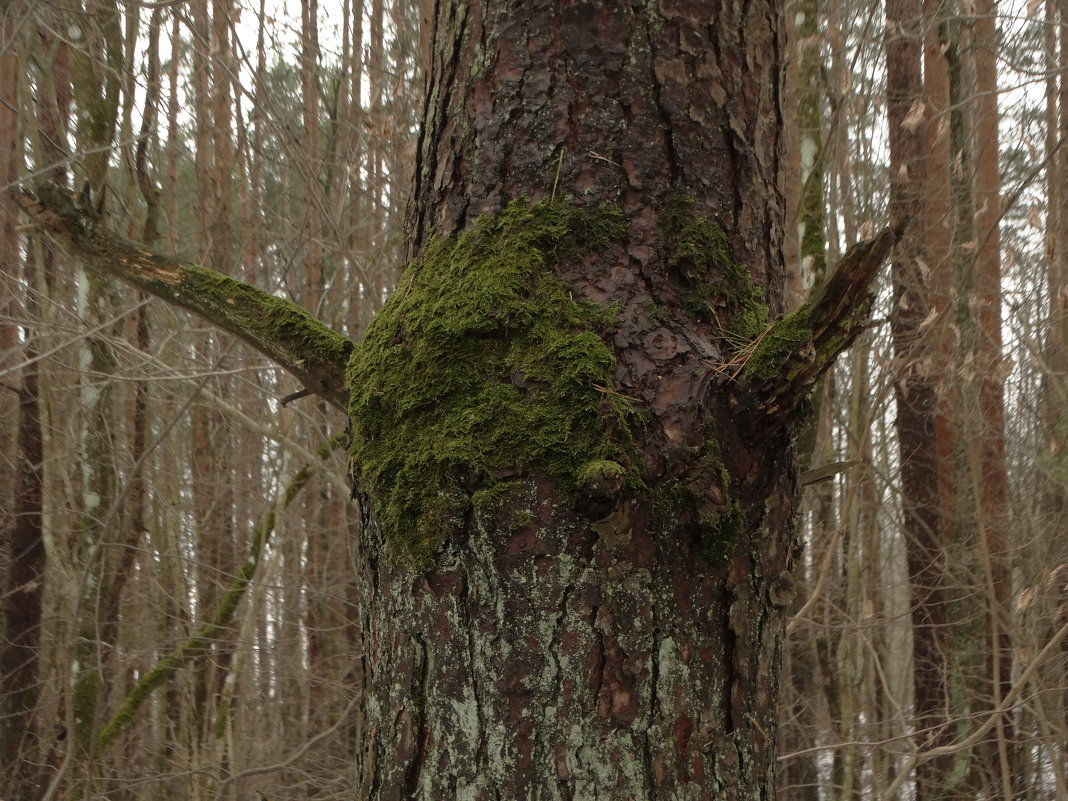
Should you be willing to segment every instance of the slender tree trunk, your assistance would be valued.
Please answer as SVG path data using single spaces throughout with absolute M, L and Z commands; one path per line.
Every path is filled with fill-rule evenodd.
M 1006 463 L 1005 418 L 1003 387 L 1007 372 L 1002 350 L 1000 222 L 1002 209 L 999 163 L 996 0 L 983 0 L 977 4 L 974 30 L 976 85 L 973 114 L 974 119 L 976 230 L 979 240 L 975 263 L 975 282 L 978 311 L 976 331 L 979 380 L 978 395 L 981 424 L 981 457 L 977 467 L 976 512 L 987 598 L 989 706 L 998 707 L 1012 685 L 1011 608 L 1008 555 L 1009 519 L 1009 489 Z M 987 766 L 997 765 L 990 791 L 1009 801 L 1014 797 L 1013 783 L 1017 783 L 1015 729 L 1011 718 L 1001 717 L 984 753 Z
M 323 283 L 321 208 L 328 199 L 322 181 L 323 166 L 321 161 L 319 88 L 317 75 L 319 52 L 317 24 L 318 6 L 316 0 L 301 0 L 302 25 L 301 30 L 301 82 L 303 133 L 302 141 L 306 162 L 304 169 L 304 224 L 302 234 L 304 253 L 304 270 L 303 305 L 315 315 L 319 315 L 322 301 Z
M 825 231 L 823 104 L 822 60 L 820 30 L 822 9 L 819 0 L 796 0 L 787 10 L 787 20 L 793 21 L 790 31 L 790 58 L 785 72 L 786 92 L 785 125 L 789 156 L 786 163 L 788 220 L 784 245 L 788 269 L 787 304 L 794 308 L 802 302 L 809 288 L 824 278 L 826 264 Z M 789 720 L 805 717 L 803 711 L 823 689 L 813 637 L 806 634 L 788 643 L 783 673 L 789 682 L 779 718 Z M 790 798 L 815 801 L 819 794 L 818 758 L 815 754 L 790 759 L 779 767 L 778 784 Z M 834 393 L 833 375 L 829 375 L 825 386 L 821 388 L 815 415 L 818 419 L 801 438 L 799 448 L 802 461 L 815 460 L 814 444 L 829 441 L 818 436 L 820 431 L 826 432 L 828 401 Z M 800 751 L 810 743 L 811 731 L 784 726 L 778 746 L 785 752 Z M 815 531 L 825 531 L 825 489 L 815 501 L 810 543 L 815 541 Z M 841 751 L 835 751 L 836 763 Z
M 923 0 L 924 35 L 923 48 L 924 94 L 927 110 L 924 128 L 926 154 L 924 181 L 927 222 L 923 227 L 930 283 L 930 307 L 939 317 L 929 324 L 930 355 L 937 396 L 934 423 L 940 517 L 940 538 L 948 544 L 952 537 L 955 486 L 954 479 L 955 405 L 959 400 L 952 375 L 958 336 L 951 306 L 956 287 L 953 253 L 954 219 L 952 184 L 950 170 L 952 159 L 950 70 L 947 55 L 952 43 L 948 40 L 946 0 Z
M 45 444 L 43 418 L 46 412 L 44 388 L 46 384 L 37 355 L 41 331 L 29 329 L 19 356 L 27 361 L 17 392 L 18 408 L 15 457 L 17 461 L 11 527 L 5 527 L 7 561 L 3 586 L 3 642 L 0 651 L 0 764 L 5 770 L 0 789 L 18 801 L 38 798 L 41 791 L 39 770 L 43 753 L 37 738 L 47 736 L 39 715 L 42 682 L 41 625 L 44 615 L 44 581 L 47 565 L 44 537 Z M 66 126 L 70 110 L 69 54 L 66 44 L 51 34 L 47 25 L 41 25 L 40 50 L 53 66 L 35 95 L 36 131 L 34 156 L 49 179 L 62 183 L 66 181 L 65 157 L 67 146 Z M 0 257 L 13 275 L 22 274 L 24 287 L 22 309 L 27 319 L 38 319 L 53 293 L 55 251 L 48 241 L 22 255 L 13 234 L 14 215 L 6 216 L 12 236 L 3 238 L 6 246 L 17 246 Z M 12 46 L 0 56 L 6 75 L 0 75 L 0 84 L 13 100 L 6 110 L 19 109 L 20 60 L 27 52 L 8 36 L 3 37 Z M 13 121 L 4 138 L 5 180 L 15 181 L 24 157 L 18 136 L 26 134 Z M 12 3 L 0 15 L 5 27 L 29 11 L 22 3 Z
M 900 455 L 901 497 L 912 598 L 914 719 L 921 748 L 944 743 L 952 734 L 947 725 L 946 600 L 946 517 L 942 508 L 944 479 L 938 431 L 939 396 L 929 336 L 924 336 L 932 306 L 926 269 L 929 259 L 927 234 L 934 233 L 936 243 L 942 240 L 940 221 L 932 232 L 927 230 L 929 161 L 925 100 L 921 76 L 921 7 L 918 0 L 890 0 L 887 5 L 886 53 L 890 167 L 890 213 L 892 223 L 908 226 L 893 255 L 892 270 L 895 303 L 891 320 L 894 351 L 900 370 L 895 382 L 896 424 Z M 916 790 L 919 801 L 939 798 L 949 762 L 945 759 L 926 762 L 917 769 Z M 941 198 L 940 192 L 929 192 L 932 197 Z
M 825 162 L 822 107 L 823 87 L 821 77 L 823 66 L 820 31 L 821 6 L 818 0 L 798 0 L 795 11 L 795 50 L 798 63 L 797 108 L 799 143 L 800 190 L 796 223 L 799 245 L 800 265 L 791 267 L 789 281 L 800 282 L 800 287 L 790 287 L 796 298 L 803 298 L 808 288 L 822 280 L 826 271 L 824 172 Z
M 14 520 L 5 537 L 9 557 L 4 584 L 3 644 L 0 648 L 0 698 L 2 702 L 2 764 L 5 769 L 3 786 L 12 799 L 35 799 L 40 790 L 36 768 L 38 756 L 34 718 L 40 687 L 39 678 L 43 583 L 46 560 L 42 527 L 43 482 L 42 477 L 43 446 L 38 389 L 37 370 L 31 365 L 24 370 L 19 394 L 19 418 L 16 455 L 19 467 L 12 513 Z M 22 352 L 31 360 L 37 355 L 31 347 Z
M 2 618 L 0 622 L 0 794 L 15 801 L 29 801 L 39 796 L 37 765 L 39 761 L 35 715 L 40 689 L 40 655 L 42 604 L 46 561 L 42 523 L 43 483 L 42 471 L 43 455 L 35 332 L 28 330 L 24 346 L 20 347 L 17 327 L 5 320 L 0 331 L 4 366 L 11 370 L 20 359 L 27 364 L 13 375 L 20 383 L 2 388 L 4 444 L 11 447 L 4 465 L 10 465 L 10 480 L 4 480 L 0 514 L 0 554 L 6 565 L 0 580 Z M 0 12 L 0 40 L 11 44 L 0 55 L 0 184 L 15 183 L 24 156 L 21 141 L 23 133 L 17 111 L 20 76 L 20 50 L 12 40 L 16 23 L 26 10 L 22 3 L 13 3 Z M 23 257 L 16 228 L 17 211 L 10 196 L 0 197 L 0 268 L 9 278 L 11 294 L 3 299 L 7 320 L 17 320 L 20 306 L 28 318 L 36 303 L 36 282 Z M 23 292 L 24 302 L 17 297 L 16 279 L 19 275 L 32 290 Z
M 17 209 L 11 197 L 0 197 L 0 269 L 5 275 L 3 291 L 4 322 L 0 326 L 0 350 L 5 368 L 12 371 L 17 384 L 0 387 L 3 418 L 4 470 L 0 512 L 0 557 L 6 564 L 0 579 L 1 616 L 0 628 L 0 794 L 16 801 L 28 801 L 39 793 L 34 767 L 39 761 L 33 721 L 39 692 L 39 651 L 45 557 L 42 535 L 42 443 L 34 339 L 32 331 L 26 346 L 20 348 L 17 310 L 23 306 L 16 277 L 24 275 L 17 231 Z M 26 8 L 15 2 L 0 12 L 0 41 L 12 43 L 0 56 L 0 184 L 16 182 L 23 156 L 17 96 L 20 79 L 20 52 L 12 42 L 15 26 Z M 17 362 L 26 360 L 23 370 L 15 370 Z M 25 293 L 29 305 L 34 303 L 32 293 Z

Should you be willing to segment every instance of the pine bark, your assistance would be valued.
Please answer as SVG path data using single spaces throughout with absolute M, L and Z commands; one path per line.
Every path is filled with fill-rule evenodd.
M 365 728 L 373 740 L 360 766 L 371 799 L 442 798 L 766 798 L 772 796 L 777 676 L 794 541 L 791 521 L 796 475 L 790 425 L 756 426 L 760 413 L 743 377 L 732 382 L 713 368 L 727 358 L 718 327 L 683 310 L 683 287 L 669 267 L 666 210 L 681 195 L 695 214 L 724 224 L 734 257 L 776 311 L 781 310 L 784 283 L 780 92 L 783 26 L 779 4 L 554 4 L 546 1 L 521 3 L 439 2 L 432 30 L 429 87 L 409 218 L 409 252 L 415 261 L 432 237 L 453 234 L 518 197 L 623 209 L 628 221 L 627 242 L 603 255 L 592 254 L 558 271 L 576 297 L 621 308 L 615 340 L 617 386 L 651 413 L 641 444 L 648 494 L 590 507 L 570 499 L 550 475 L 529 475 L 520 494 L 494 513 L 471 512 L 432 570 L 416 575 L 392 558 L 370 504 L 361 548 L 370 585 L 365 610 L 365 673 L 371 700 Z M 741 511 L 741 525 L 724 565 L 713 564 L 702 554 L 698 509 L 686 509 L 670 524 L 658 518 L 653 499 L 672 482 L 690 482 L 711 497 L 724 488 L 697 476 L 701 447 L 713 429 Z

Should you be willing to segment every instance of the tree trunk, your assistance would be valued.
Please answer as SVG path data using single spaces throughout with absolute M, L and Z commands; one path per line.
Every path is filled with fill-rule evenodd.
M 369 751 L 362 767 L 371 798 L 766 798 L 773 794 L 776 683 L 793 542 L 791 518 L 796 475 L 790 423 L 756 406 L 757 371 L 718 369 L 735 355 L 729 331 L 742 332 L 760 293 L 774 312 L 781 309 L 784 282 L 779 93 L 783 27 L 779 5 L 549 3 L 439 2 L 432 36 L 429 90 L 408 224 L 413 266 L 352 364 L 356 484 L 371 494 L 361 548 L 371 580 L 365 608 Z M 624 399 L 643 420 L 630 464 L 643 489 L 573 482 L 556 454 L 530 455 L 521 443 L 510 458 L 487 462 L 440 456 L 459 447 L 437 410 L 457 400 L 446 389 L 411 403 L 427 447 L 445 467 L 421 474 L 452 504 L 433 520 L 389 514 L 390 474 L 412 456 L 399 418 L 378 428 L 366 421 L 374 405 L 404 404 L 387 389 L 386 359 L 411 377 L 421 376 L 420 355 L 436 335 L 419 317 L 438 321 L 455 302 L 426 289 L 461 256 L 441 257 L 431 239 L 469 229 L 478 216 L 500 214 L 510 199 L 523 197 L 600 212 L 621 209 L 626 223 L 606 247 L 559 257 L 547 246 L 533 256 L 550 264 L 572 299 L 616 309 L 611 386 L 599 386 L 606 399 Z M 509 297 L 481 300 L 478 280 L 454 304 L 475 316 L 443 351 L 462 361 L 465 336 L 486 343 L 469 349 L 471 359 L 485 358 L 500 334 L 526 335 L 478 317 L 507 318 Z M 517 385 L 532 398 L 548 383 L 516 368 L 498 378 L 487 360 L 483 381 Z M 514 229 L 529 219 L 512 206 L 496 225 L 520 244 L 538 231 Z M 395 437 L 408 458 L 383 469 L 370 447 Z M 489 452 L 495 448 L 492 419 L 474 432 Z M 477 252 L 494 245 L 485 233 L 455 246 Z M 564 431 L 562 450 L 587 448 L 580 433 Z M 712 258 L 713 230 L 725 234 L 722 258 Z M 394 356 L 374 349 L 376 328 Z M 732 263 L 743 271 L 731 298 Z M 765 307 L 750 337 L 767 324 Z
M 975 351 L 980 374 L 977 391 L 981 433 L 970 440 L 982 443 L 972 466 L 979 540 L 988 608 L 987 666 L 989 679 L 987 695 L 991 707 L 998 708 L 1012 686 L 1013 653 L 1011 637 L 1011 583 L 1009 491 L 1006 450 L 1004 384 L 1009 371 L 1004 353 L 1002 332 L 1001 251 L 1000 223 L 1003 215 L 999 163 L 997 52 L 997 0 L 984 0 L 976 5 L 977 15 L 974 25 L 976 88 L 971 108 L 974 126 L 975 200 L 976 204 L 975 227 L 979 242 L 974 261 L 975 298 L 977 302 Z M 993 778 L 986 785 L 990 797 L 1014 798 L 1019 789 L 1015 726 L 1011 717 L 1004 716 L 980 751 Z
M 27 326 L 20 336 L 16 322 L 22 317 L 31 318 L 38 310 L 43 288 L 30 258 L 22 254 L 16 225 L 18 212 L 9 197 L 0 198 L 0 264 L 6 274 L 3 301 L 4 324 L 0 325 L 0 362 L 8 376 L 3 387 L 3 427 L 5 450 L 3 493 L 0 497 L 0 558 L 5 562 L 0 577 L 0 795 L 13 801 L 27 801 L 39 797 L 41 742 L 47 734 L 34 720 L 42 683 L 40 654 L 46 556 L 43 532 L 43 470 L 44 452 L 38 360 L 39 332 Z M 15 182 L 24 157 L 17 100 L 25 64 L 25 50 L 12 40 L 25 7 L 17 2 L 0 11 L 0 38 L 9 43 L 0 54 L 0 183 Z M 45 248 L 42 258 L 51 261 L 51 249 Z
M 886 39 L 890 177 L 889 209 L 892 222 L 909 226 L 893 255 L 892 270 L 895 303 L 891 323 L 894 352 L 902 367 L 895 382 L 896 428 L 900 452 L 901 502 L 911 593 L 914 725 L 921 748 L 944 745 L 952 735 L 947 718 L 947 650 L 946 546 L 950 520 L 943 505 L 952 499 L 945 482 L 952 469 L 943 463 L 951 430 L 940 401 L 939 376 L 933 369 L 943 359 L 928 319 L 946 283 L 940 275 L 924 275 L 932 253 L 940 259 L 945 231 L 940 224 L 926 225 L 931 207 L 940 210 L 944 196 L 937 182 L 943 174 L 934 164 L 942 150 L 940 137 L 928 127 L 939 123 L 938 117 L 925 121 L 926 99 L 921 79 L 922 5 L 916 0 L 888 2 Z M 916 795 L 922 801 L 943 797 L 950 761 L 944 758 L 923 763 L 916 771 Z M 932 79 L 939 74 L 932 59 L 929 71 Z M 940 90 L 936 90 L 936 103 L 942 102 Z

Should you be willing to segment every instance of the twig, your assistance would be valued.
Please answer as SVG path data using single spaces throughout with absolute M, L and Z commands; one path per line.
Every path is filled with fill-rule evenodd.
M 566 146 L 561 146 L 561 149 L 556 170 L 551 194 L 550 203 L 554 203 L 558 184 L 562 168 L 562 163 L 566 149 Z
M 595 152 L 591 150 L 588 155 L 592 158 L 603 161 L 622 170 L 625 170 L 621 165 Z
M 291 402 L 313 394 L 311 391 L 305 388 L 289 394 L 280 399 L 280 407 L 286 407 Z
M 594 383 L 592 384 L 593 388 L 603 393 L 614 395 L 620 397 L 639 403 L 643 403 L 647 402 L 641 399 L 618 392 L 611 389 Z
M 1004 714 L 1013 708 L 1018 697 L 1037 669 L 1068 634 L 1068 623 L 1065 623 L 1051 638 L 1020 675 L 1002 701 L 990 714 L 985 722 L 967 737 L 959 742 L 912 754 L 883 795 L 887 798 L 892 798 L 908 778 L 915 767 L 934 758 L 952 755 L 968 748 L 981 741 L 998 723 Z

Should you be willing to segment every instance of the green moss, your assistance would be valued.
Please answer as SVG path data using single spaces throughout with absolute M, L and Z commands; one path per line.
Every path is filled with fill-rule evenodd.
M 499 483 L 491 484 L 473 492 L 470 498 L 470 504 L 475 514 L 487 519 L 496 519 L 514 530 L 533 521 L 537 515 L 528 503 L 524 502 L 522 482 L 515 480 L 507 480 Z
M 754 301 L 744 305 L 735 315 L 727 338 L 736 349 L 743 348 L 754 340 L 768 328 L 768 309 L 764 304 Z
M 514 481 L 503 481 L 475 491 L 471 496 L 471 502 L 474 509 L 478 512 L 488 514 L 495 514 L 499 512 L 503 505 L 515 499 L 521 488 L 520 482 Z
M 791 354 L 811 338 L 811 324 L 809 307 L 805 304 L 793 313 L 780 317 L 762 337 L 747 360 L 743 371 L 746 376 L 752 380 L 764 382 L 774 380 L 781 377 L 781 369 Z
M 350 358 L 347 380 L 351 395 L 352 463 L 359 485 L 376 497 L 382 528 L 396 555 L 416 567 L 427 566 L 435 551 L 461 526 L 473 493 L 486 502 L 502 479 L 536 473 L 558 478 L 564 487 L 580 493 L 590 463 L 616 462 L 632 487 L 638 483 L 630 432 L 635 417 L 627 400 L 598 388 L 611 389 L 616 359 L 602 337 L 612 326 L 617 311 L 574 299 L 553 268 L 624 237 L 627 222 L 618 210 L 592 212 L 555 204 L 528 205 L 516 201 L 494 217 L 481 218 L 468 232 L 429 244 L 423 262 L 411 267 Z
M 727 341 L 739 348 L 766 328 L 768 310 L 761 290 L 751 284 L 747 269 L 734 258 L 726 229 L 717 222 L 693 214 L 691 199 L 677 195 L 662 209 L 669 245 L 668 266 L 685 287 L 680 294 L 682 305 L 691 316 L 720 325 Z
M 608 498 L 617 494 L 625 483 L 628 471 L 618 462 L 606 459 L 595 459 L 582 465 L 577 472 L 576 479 L 579 486 L 593 496 L 603 498 Z
M 668 320 L 668 315 L 662 307 L 650 300 L 639 305 L 654 320 L 659 323 L 662 323 Z
M 83 749 L 87 754 L 91 750 L 93 729 L 95 724 L 101 685 L 101 675 L 97 664 L 98 655 L 87 643 L 95 642 L 95 632 L 83 630 L 83 637 L 78 638 L 79 642 L 72 648 L 72 654 L 75 672 L 71 694 L 71 704 L 74 727 L 74 740 L 79 749 Z
M 302 307 L 286 299 L 275 296 L 218 272 L 195 265 L 186 264 L 181 267 L 181 292 L 198 296 L 202 302 L 207 299 L 229 317 L 240 321 L 244 327 L 262 341 L 284 342 L 288 348 L 331 363 L 344 364 L 353 346 L 352 342 L 318 320 Z
M 678 529 L 680 517 L 688 505 L 692 505 L 695 501 L 695 495 L 683 480 L 675 479 L 670 479 L 662 482 L 650 491 L 648 499 L 650 505 L 653 523 L 657 528 L 666 531 Z
M 685 527 L 684 520 L 695 521 L 699 538 L 696 544 L 696 553 L 715 570 L 724 567 L 732 552 L 743 522 L 743 514 L 732 493 L 732 480 L 729 469 L 723 460 L 714 424 L 710 420 L 706 422 L 705 439 L 698 461 L 683 479 L 672 479 L 658 485 L 650 497 L 654 525 L 666 531 L 681 531 Z
M 690 479 L 695 495 L 703 499 L 700 506 L 699 519 L 702 530 L 701 546 L 704 557 L 716 568 L 724 565 L 732 550 L 742 523 L 742 514 L 733 496 L 731 474 L 723 459 L 719 440 L 714 422 L 710 419 L 706 423 L 704 442 L 700 460 Z
M 729 275 L 723 276 L 734 284 L 748 280 L 748 276 L 733 259 L 726 231 L 722 226 L 705 219 L 695 219 L 682 226 L 676 235 L 673 249 L 669 257 L 669 265 L 688 277 L 699 277 L 714 276 L 718 272 L 726 271 Z
M 733 505 L 721 511 L 701 514 L 701 522 L 703 530 L 702 547 L 702 554 L 707 561 L 717 568 L 725 565 L 731 554 L 742 525 L 742 511 Z
M 604 459 L 599 459 L 585 463 L 579 470 L 577 476 L 580 485 L 590 484 L 613 478 L 623 478 L 626 474 L 626 469 L 617 462 Z

